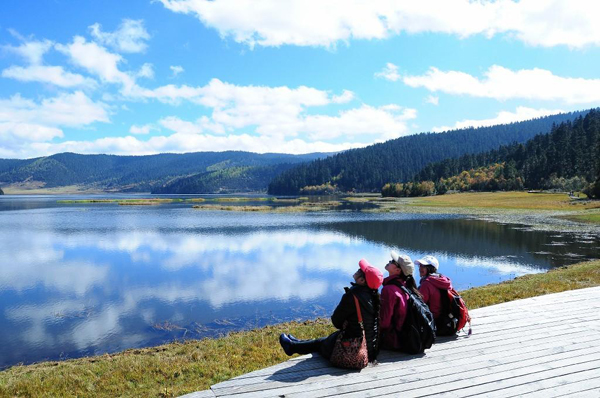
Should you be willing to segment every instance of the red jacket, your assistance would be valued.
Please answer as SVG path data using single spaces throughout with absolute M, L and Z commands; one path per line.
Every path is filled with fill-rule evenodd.
M 431 274 L 421 279 L 420 283 L 419 290 L 423 297 L 423 301 L 428 305 L 434 319 L 438 319 L 442 314 L 442 307 L 440 289 L 449 290 L 452 286 L 450 279 L 445 276 L 438 274 Z
M 382 348 L 393 349 L 398 349 L 402 346 L 399 337 L 399 333 L 403 325 L 406 315 L 407 309 L 408 295 L 399 288 L 390 282 L 395 279 L 405 286 L 405 283 L 396 276 L 389 276 L 383 280 L 383 288 L 381 294 L 380 322 L 381 336 L 380 340 Z

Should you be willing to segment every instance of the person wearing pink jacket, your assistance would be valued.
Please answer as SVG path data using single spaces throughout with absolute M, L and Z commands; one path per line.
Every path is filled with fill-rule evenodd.
M 435 321 L 438 335 L 452 335 L 455 331 L 445 330 L 443 323 L 445 323 L 440 321 L 441 317 L 447 313 L 447 300 L 443 302 L 442 294 L 444 290 L 452 289 L 452 284 L 449 278 L 438 273 L 439 263 L 436 257 L 428 255 L 414 262 L 419 266 L 419 273 L 421 277 L 419 289 L 424 301 L 429 307 Z
M 392 258 L 385 267 L 389 274 L 383 281 L 383 286 L 381 294 L 380 324 L 381 332 L 381 347 L 385 349 L 398 350 L 402 350 L 402 342 L 400 337 L 400 333 L 406 317 L 408 300 L 408 295 L 401 290 L 400 285 L 404 286 L 420 297 L 421 295 L 418 290 L 413 276 L 414 268 L 412 261 L 408 255 L 401 255 L 393 251 L 390 252 Z

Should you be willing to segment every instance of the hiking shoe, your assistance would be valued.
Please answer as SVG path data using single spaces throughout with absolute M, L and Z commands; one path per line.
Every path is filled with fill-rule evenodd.
M 286 335 L 287 334 L 282 333 L 279 338 L 280 345 L 281 345 L 285 353 L 289 356 L 293 355 L 294 353 L 292 346 L 293 344 L 292 340 Z

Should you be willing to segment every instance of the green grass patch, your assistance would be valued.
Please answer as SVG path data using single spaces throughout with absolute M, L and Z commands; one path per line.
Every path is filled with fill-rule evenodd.
M 575 221 L 588 223 L 599 224 L 600 224 L 600 212 L 590 212 L 588 213 L 580 214 L 565 216 L 564 218 Z
M 516 192 L 492 192 L 460 193 L 420 198 L 411 203 L 412 206 L 447 207 L 482 208 L 517 209 L 547 210 L 578 210 L 600 208 L 600 201 L 578 200 L 571 200 L 568 195 L 563 193 L 538 193 Z
M 119 396 L 170 397 L 208 388 L 214 384 L 242 374 L 279 363 L 288 359 L 279 346 L 278 337 L 281 332 L 289 332 L 300 338 L 313 338 L 327 335 L 334 330 L 329 320 L 318 319 L 305 322 L 291 322 L 248 331 L 232 333 L 217 339 L 207 339 L 173 343 L 151 348 L 128 350 L 118 354 L 93 357 L 56 362 L 47 362 L 25 366 L 15 366 L 0 373 L 0 396 L 23 396 L 32 397 L 63 396 L 67 397 L 86 396 L 112 397 Z M 461 292 L 470 309 L 557 292 L 600 285 L 600 261 L 592 261 L 555 269 L 543 274 L 537 274 L 520 277 L 511 281 L 469 289 Z

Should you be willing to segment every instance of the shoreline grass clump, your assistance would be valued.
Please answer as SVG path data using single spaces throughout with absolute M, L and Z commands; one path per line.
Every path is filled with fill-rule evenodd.
M 117 354 L 83 358 L 57 362 L 53 361 L 24 366 L 16 366 L 0 372 L 0 396 L 21 396 L 34 397 L 57 396 L 96 396 L 103 397 L 124 396 L 171 397 L 209 388 L 211 385 L 245 373 L 283 362 L 288 358 L 279 346 L 278 337 L 281 332 L 289 332 L 302 339 L 324 336 L 332 332 L 331 322 L 326 318 L 311 321 L 282 323 L 253 330 L 232 333 L 220 338 L 177 342 L 150 348 L 128 350 Z M 510 281 L 469 289 L 461 293 L 470 309 L 482 307 L 514 300 L 587 287 L 600 286 L 600 259 L 551 270 L 545 273 L 522 276 Z M 171 325 L 159 325 L 166 328 Z
M 57 203 L 62 204 L 82 204 L 103 203 L 123 205 L 150 205 L 167 203 L 171 203 L 182 202 L 182 199 L 174 199 L 152 198 L 139 198 L 134 199 L 92 199 L 70 200 L 58 200 Z

